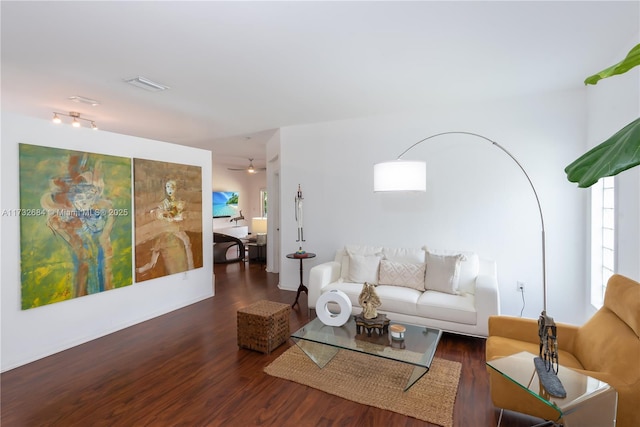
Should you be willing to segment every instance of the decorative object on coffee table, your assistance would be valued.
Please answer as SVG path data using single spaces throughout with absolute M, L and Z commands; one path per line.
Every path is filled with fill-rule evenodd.
M 385 314 L 378 314 L 374 319 L 368 319 L 363 316 L 363 314 L 360 314 L 353 317 L 356 323 L 356 330 L 357 334 L 361 334 L 363 327 L 367 332 L 367 336 L 370 337 L 373 329 L 376 329 L 378 336 L 388 332 L 388 329 L 390 321 Z
M 403 326 L 398 324 L 394 324 L 389 326 L 389 329 L 392 340 L 404 340 L 405 337 L 406 327 Z
M 239 347 L 257 351 L 268 354 L 283 343 L 287 341 L 290 333 L 289 324 L 289 319 L 291 308 L 288 304 L 281 303 L 264 300 L 262 300 L 238 310 L 237 315 L 237 342 Z
M 365 282 L 362 289 L 358 299 L 360 306 L 363 308 L 362 315 L 365 319 L 374 319 L 378 316 L 377 309 L 381 304 L 380 298 L 378 296 L 375 290 L 375 286 L 367 282 Z
M 343 291 L 337 290 L 332 290 L 321 295 L 316 304 L 316 313 L 319 320 L 324 324 L 328 326 L 343 326 L 350 318 L 352 309 L 352 305 L 348 296 Z M 336 312 L 335 306 L 339 306 L 339 312 Z M 329 308 L 330 303 L 333 307 L 333 312 Z

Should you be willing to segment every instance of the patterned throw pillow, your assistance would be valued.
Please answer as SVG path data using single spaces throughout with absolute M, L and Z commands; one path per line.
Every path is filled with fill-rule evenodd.
M 382 285 L 388 285 L 408 287 L 421 291 L 424 291 L 425 287 L 425 264 L 421 263 L 402 263 L 382 259 L 380 263 L 379 284 Z

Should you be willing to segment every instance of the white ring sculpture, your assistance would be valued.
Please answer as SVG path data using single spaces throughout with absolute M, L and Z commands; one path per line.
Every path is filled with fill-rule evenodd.
M 351 314 L 352 304 L 347 295 L 342 290 L 332 290 L 322 294 L 318 299 L 316 303 L 316 313 L 318 318 L 327 326 L 342 326 L 348 321 Z M 334 303 L 338 305 L 340 309 L 340 313 L 332 313 L 328 308 L 328 303 Z

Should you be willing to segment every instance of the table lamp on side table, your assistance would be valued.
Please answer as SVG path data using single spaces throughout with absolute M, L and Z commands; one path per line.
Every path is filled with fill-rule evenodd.
M 267 217 L 253 217 L 252 220 L 252 232 L 256 237 L 256 243 L 260 245 L 266 244 L 267 226 Z

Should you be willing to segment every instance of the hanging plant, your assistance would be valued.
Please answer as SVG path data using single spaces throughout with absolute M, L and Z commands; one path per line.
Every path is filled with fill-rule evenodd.
M 640 164 L 640 117 L 630 123 L 612 136 L 577 159 L 565 168 L 565 172 L 569 181 L 578 183 L 579 187 L 586 188 L 596 183 L 600 178 L 617 174 Z M 624 73 L 640 64 L 640 44 L 637 44 L 622 61 L 585 79 L 585 84 L 596 84 L 599 80 Z

